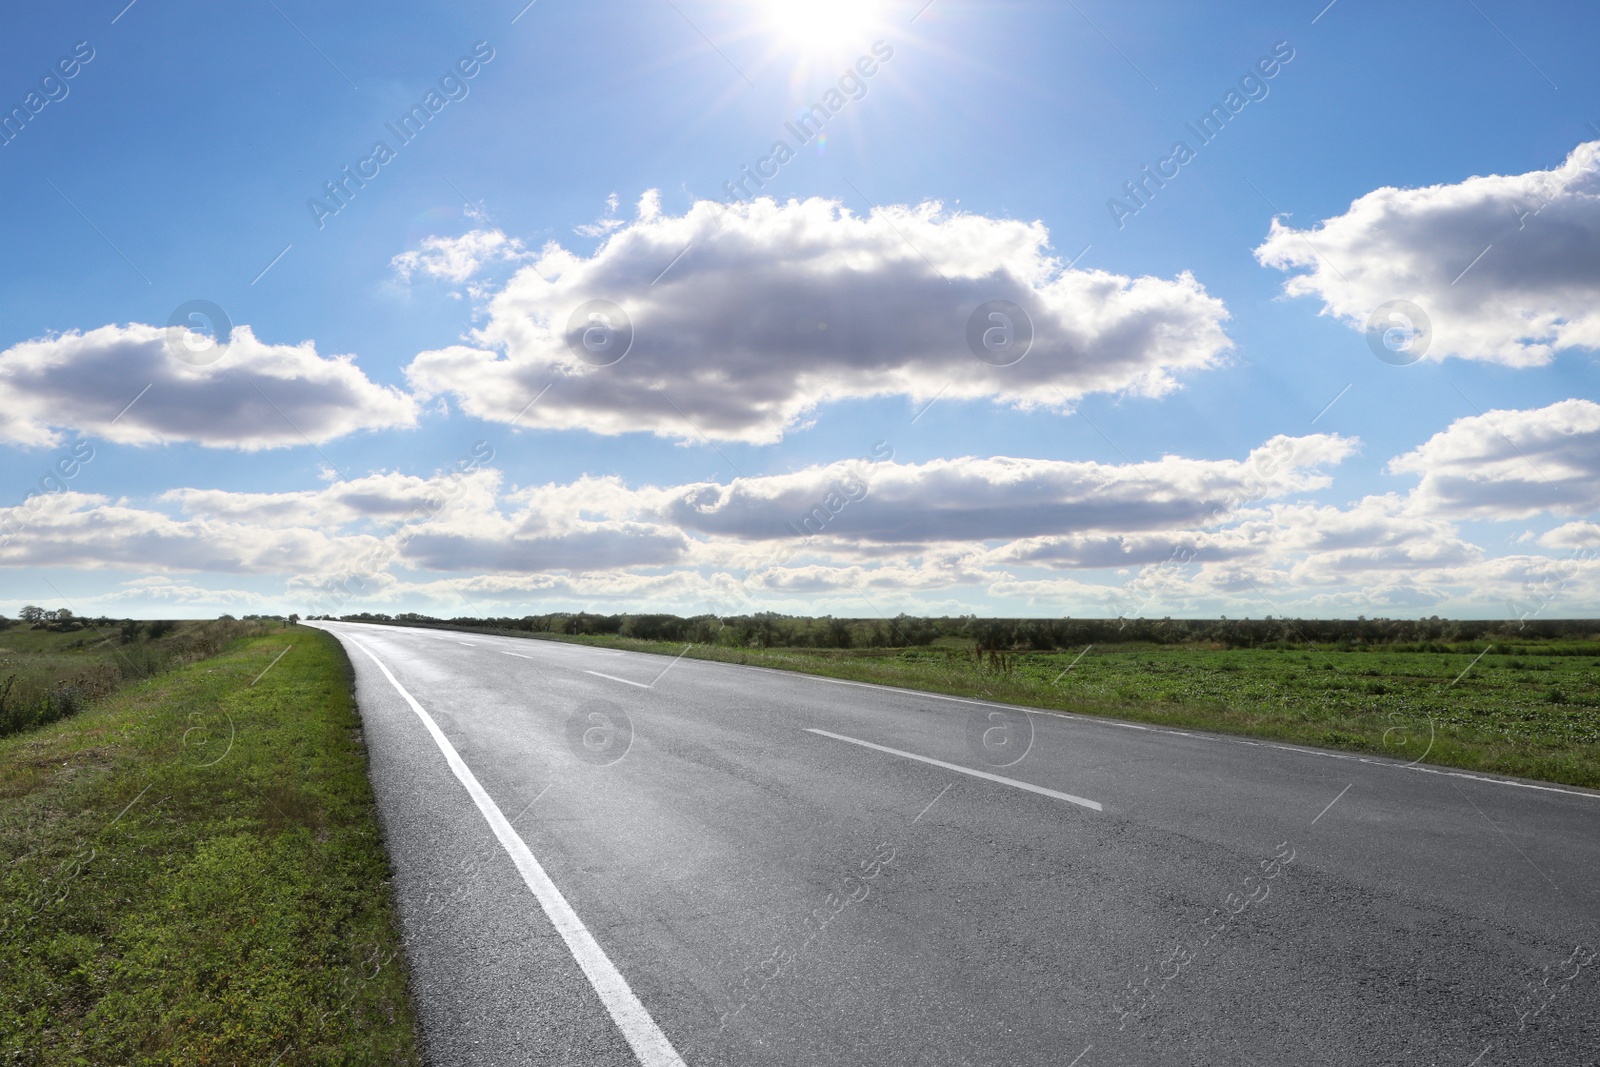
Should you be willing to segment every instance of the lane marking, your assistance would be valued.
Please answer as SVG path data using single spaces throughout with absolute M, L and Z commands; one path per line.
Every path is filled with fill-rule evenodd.
M 1257 742 L 1228 736 L 1186 732 L 1168 728 L 1142 726 L 1097 716 L 1081 715 L 1049 709 L 1027 707 L 961 698 L 885 685 L 848 681 L 803 673 L 749 665 L 721 663 L 737 669 L 764 671 L 822 682 L 873 689 L 917 699 L 934 699 L 985 707 L 993 707 L 1055 717 L 1088 724 L 1143 730 L 1173 736 L 1181 736 L 1212 743 L 1230 743 L 1271 749 L 1296 754 L 1349 761 L 1395 770 L 1404 770 L 1469 780 L 1484 783 L 1600 800 L 1600 791 L 1589 792 L 1506 778 L 1500 778 L 1449 769 L 1270 742 Z
M 1600 801 L 1600 791 L 1588 792 L 1562 787 L 1475 774 L 1443 768 L 1270 742 L 1257 742 L 1221 734 L 1188 733 L 1168 728 L 1139 726 L 1102 717 L 956 697 L 899 687 L 849 681 L 795 671 L 714 660 L 703 660 L 699 662 L 741 670 L 757 671 L 813 681 L 873 689 L 917 699 L 943 700 L 958 703 L 1045 715 L 1098 726 L 1120 726 L 1172 736 L 1183 736 L 1210 743 L 1228 743 L 1266 748 L 1296 754 L 1356 762 L 1393 770 L 1404 770 L 1457 778 L 1488 784 L 1540 791 Z M 651 655 L 651 653 L 612 650 L 563 642 L 548 642 L 566 647 L 603 651 L 615 655 Z M 412 627 L 390 626 L 386 628 L 420 635 L 430 631 Z
M 526 659 L 532 659 L 535 657 L 527 656 L 522 654 L 500 650 L 496 650 L 501 654 Z
M 470 642 L 457 640 L 455 643 L 472 647 L 476 647 L 475 642 Z
M 584 673 L 629 685 L 648 689 L 652 686 L 645 684 L 591 670 L 585 670 Z
M 345 638 L 366 654 L 417 715 L 521 874 L 524 881 L 568 947 L 643 1067 L 687 1067 L 678 1053 L 581 920 L 431 716 L 403 686 L 370 649 L 352 637 Z
M 864 747 L 926 763 L 950 770 L 1062 800 L 1097 811 L 1103 810 L 1102 805 L 1096 802 L 1015 779 L 1005 777 L 862 740 L 815 728 L 805 728 L 807 732 L 829 737 Z

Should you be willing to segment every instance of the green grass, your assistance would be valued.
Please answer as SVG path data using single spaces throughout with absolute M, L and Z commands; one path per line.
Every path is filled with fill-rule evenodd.
M 418 1064 L 407 981 L 344 653 L 330 636 L 293 627 L 236 641 L 220 654 L 130 686 L 66 720 L 0 741 L 0 1064 Z
M 267 632 L 267 625 L 227 619 L 210 622 L 109 623 L 62 631 L 13 624 L 0 632 L 0 737 L 63 719 L 110 695 L 129 682 L 147 678 L 214 654 L 239 636 Z
M 1401 651 L 1382 647 L 1224 650 L 1189 646 L 1096 646 L 1087 651 L 1009 653 L 1002 663 L 975 662 L 970 641 L 916 648 L 860 650 L 756 649 L 695 645 L 686 655 L 1175 727 L 1245 735 L 1600 789 L 1600 642 L 1519 640 L 1500 645 L 1475 662 L 1486 645 L 1427 645 Z M 615 637 L 574 637 L 501 630 L 508 636 L 543 638 L 674 655 L 685 646 Z

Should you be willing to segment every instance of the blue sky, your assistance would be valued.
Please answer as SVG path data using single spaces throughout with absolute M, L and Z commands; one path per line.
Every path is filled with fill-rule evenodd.
M 283 0 L 214 4 L 56 4 L 11 18 L 0 65 L 0 219 L 7 241 L 0 319 L 0 611 L 31 602 L 117 616 L 300 610 L 518 614 L 562 609 L 1060 615 L 1594 615 L 1600 408 L 1594 401 L 1600 261 L 1600 77 L 1585 49 L 1600 29 L 1593 7 L 1460 2 L 1200 5 L 692 2 L 404 4 L 363 12 Z M 1013 368 L 987 368 L 965 349 L 967 313 L 996 297 L 1019 303 L 1034 317 L 1035 344 Z M 630 316 L 635 346 L 614 366 L 592 367 L 563 338 L 569 309 L 602 298 Z M 1434 330 L 1406 366 L 1376 358 L 1362 326 L 1390 299 L 1423 308 Z M 191 300 L 220 307 L 236 331 L 215 361 L 176 359 L 167 322 Z M 832 89 L 838 108 L 747 202 L 726 191 Z M 372 159 L 378 140 L 393 154 L 337 205 L 323 186 Z M 408 143 L 390 128 L 433 90 L 435 109 Z M 1166 165 L 1169 178 L 1135 202 L 1124 184 Z M 1189 127 L 1217 106 L 1227 122 L 1204 144 Z M 1290 463 L 1251 461 L 1279 437 Z

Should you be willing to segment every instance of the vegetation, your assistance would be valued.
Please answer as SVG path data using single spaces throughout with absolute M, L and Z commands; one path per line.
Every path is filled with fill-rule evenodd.
M 442 626 L 680 655 L 722 660 L 1189 729 L 1225 732 L 1600 788 L 1600 623 L 1585 621 L 1490 622 L 1443 620 L 1164 620 L 796 619 L 774 615 L 726 619 L 572 614 L 507 620 L 347 617 L 352 620 Z
M 416 1064 L 413 1019 L 346 660 L 336 641 L 317 631 L 278 629 L 236 639 L 217 656 L 130 684 L 72 718 L 0 741 L 0 970 L 0 1063 L 21 1065 Z
M 226 616 L 214 622 L 189 622 L 82 619 L 65 610 L 48 612 L 30 605 L 22 610 L 22 626 L 0 619 L 0 737 L 63 719 L 112 694 L 125 685 L 211 656 L 241 636 L 266 632 L 268 621 L 258 617 L 242 622 Z
M 341 616 L 344 621 L 389 622 L 572 636 L 612 636 L 739 648 L 894 648 L 927 646 L 954 637 L 986 651 L 1044 651 L 1081 648 L 1089 644 L 1214 645 L 1225 648 L 1288 648 L 1425 645 L 1449 647 L 1463 642 L 1568 638 L 1589 642 L 1600 638 L 1600 620 L 1495 620 L 1400 619 L 1312 620 L 1283 618 L 1198 620 L 1178 619 L 982 619 L 975 616 L 928 618 L 901 615 L 891 619 L 866 618 L 800 617 L 766 613 L 723 617 L 705 615 L 687 618 L 666 614 L 599 615 L 581 612 L 480 619 L 460 617 L 444 620 L 413 613 L 395 615 L 364 613 Z

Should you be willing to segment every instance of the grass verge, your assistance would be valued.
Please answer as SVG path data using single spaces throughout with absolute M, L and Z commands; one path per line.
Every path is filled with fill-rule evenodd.
M 62 722 L 0 741 L 0 1063 L 22 1065 L 419 1064 L 404 965 L 344 652 L 328 634 L 299 627 L 240 640 L 221 654 L 131 686 Z
M 1158 725 L 1263 738 L 1600 789 L 1600 642 L 1532 639 L 1505 643 L 1411 648 L 1312 646 L 1284 650 L 1135 645 L 1096 646 L 1071 652 L 1014 652 L 987 659 L 975 659 L 970 641 L 901 649 L 768 649 L 676 644 L 618 637 L 578 636 L 475 627 L 472 631 L 738 663 Z
M 47 629 L 14 624 L 0 630 L 0 736 L 21 732 L 68 717 L 117 691 L 128 682 L 147 678 L 214 655 L 240 637 L 268 632 L 264 623 L 226 618 L 213 621 L 95 623 L 79 619 L 72 630 Z

